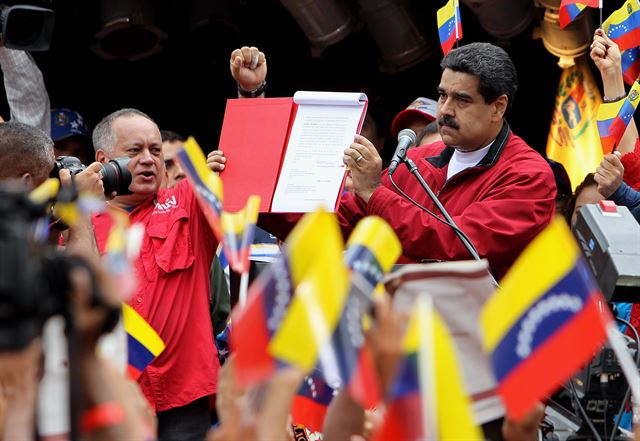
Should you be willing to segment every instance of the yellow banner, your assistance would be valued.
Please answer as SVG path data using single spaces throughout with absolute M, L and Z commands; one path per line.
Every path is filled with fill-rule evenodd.
M 547 156 L 563 165 L 568 173 L 573 191 L 582 182 L 586 174 L 594 172 L 601 161 L 603 156 L 597 128 L 597 110 L 602 101 L 600 92 L 584 59 L 577 59 L 576 65 L 563 71 L 561 77 L 556 98 L 555 107 L 547 143 Z

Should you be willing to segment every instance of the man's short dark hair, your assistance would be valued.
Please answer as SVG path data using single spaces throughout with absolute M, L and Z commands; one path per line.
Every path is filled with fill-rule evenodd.
M 187 138 L 174 131 L 168 130 L 162 130 L 160 131 L 162 142 L 182 142 L 182 143 L 186 142 Z
M 0 180 L 19 178 L 26 173 L 31 174 L 35 184 L 42 182 L 49 174 L 53 168 L 54 160 L 53 142 L 49 136 L 39 129 L 22 123 L 9 121 L 4 123 L 0 123 Z
M 500 47 L 485 42 L 475 42 L 460 47 L 451 51 L 441 62 L 441 68 L 473 75 L 479 78 L 478 92 L 483 96 L 486 103 L 492 103 L 500 96 L 504 94 L 508 97 L 508 110 L 512 104 L 518 87 L 517 73 L 514 65 L 508 54 Z

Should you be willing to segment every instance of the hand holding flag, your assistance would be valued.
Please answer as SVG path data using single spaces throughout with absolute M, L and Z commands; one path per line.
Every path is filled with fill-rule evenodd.
M 627 84 L 633 84 L 640 72 L 640 6 L 636 0 L 627 0 L 620 8 L 612 13 L 602 25 L 602 28 L 610 41 L 616 44 L 620 52 L 621 60 L 621 67 L 624 79 Z

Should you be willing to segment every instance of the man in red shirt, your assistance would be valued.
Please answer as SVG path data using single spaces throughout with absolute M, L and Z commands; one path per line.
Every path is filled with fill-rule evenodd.
M 123 155 L 132 158 L 129 167 L 132 174 L 131 194 L 116 196 L 109 204 L 127 212 L 132 223 L 144 224 L 145 232 L 139 257 L 135 263 L 138 287 L 128 303 L 147 320 L 165 342 L 167 348 L 144 371 L 139 381 L 145 396 L 157 413 L 159 439 L 203 439 L 210 424 L 208 397 L 216 392 L 217 373 L 219 366 L 209 314 L 209 269 L 217 246 L 217 242 L 198 204 L 188 180 L 183 180 L 172 188 L 160 188 L 165 171 L 161 137 L 157 126 L 151 118 L 136 109 L 122 109 L 104 118 L 95 128 L 93 138 L 97 161 L 104 162 Z M 93 219 L 97 244 L 103 253 L 111 224 L 111 216 L 98 214 Z

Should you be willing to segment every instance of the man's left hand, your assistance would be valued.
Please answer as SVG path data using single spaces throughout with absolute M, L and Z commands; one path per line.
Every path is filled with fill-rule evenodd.
M 231 75 L 243 89 L 249 91 L 257 89 L 263 83 L 266 78 L 267 72 L 266 58 L 263 52 L 261 52 L 255 47 L 249 47 L 245 46 L 235 50 L 231 53 L 230 66 Z
M 380 175 L 382 167 L 382 161 L 375 146 L 369 140 L 362 136 L 356 135 L 354 143 L 344 151 L 343 160 L 344 164 L 350 169 L 353 187 L 353 191 L 358 195 L 367 203 L 371 195 L 380 185 Z
M 598 185 L 597 188 L 598 192 L 606 198 L 610 197 L 622 183 L 624 172 L 624 167 L 620 160 L 621 153 L 617 152 L 614 153 L 605 155 L 600 165 L 597 169 L 594 178 Z

